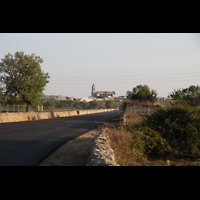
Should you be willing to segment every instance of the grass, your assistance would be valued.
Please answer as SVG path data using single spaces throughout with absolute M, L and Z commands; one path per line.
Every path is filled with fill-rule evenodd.
M 117 127 L 107 128 L 110 138 L 110 144 L 114 151 L 116 162 L 121 166 L 200 166 L 200 107 L 192 107 L 186 104 L 174 105 L 168 105 L 159 109 L 153 114 L 150 116 L 142 116 L 138 114 L 134 114 L 128 113 L 126 119 L 129 125 Z

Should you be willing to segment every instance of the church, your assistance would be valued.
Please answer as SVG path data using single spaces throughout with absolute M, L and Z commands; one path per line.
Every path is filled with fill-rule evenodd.
M 115 91 L 109 92 L 111 91 L 97 91 L 95 90 L 95 86 L 93 83 L 92 88 L 91 96 L 96 98 L 111 97 L 116 97 L 116 95 Z

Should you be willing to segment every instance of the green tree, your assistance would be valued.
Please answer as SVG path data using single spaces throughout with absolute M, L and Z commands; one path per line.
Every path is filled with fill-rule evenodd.
M 86 109 L 87 107 L 87 103 L 84 99 L 83 101 L 80 101 L 80 105 L 82 109 Z
M 47 104 L 48 105 L 48 109 L 52 110 L 55 109 L 56 104 L 55 100 L 49 100 Z
M 126 97 L 129 99 L 133 100 L 146 101 L 155 102 L 157 97 L 157 92 L 156 94 L 155 90 L 150 90 L 150 88 L 146 85 L 137 85 L 137 86 L 133 88 L 132 93 L 131 91 L 127 91 L 127 93 Z
M 106 108 L 115 108 L 119 107 L 117 103 L 115 101 L 111 100 L 107 100 L 106 103 Z
M 74 104 L 73 106 L 77 108 L 80 108 L 80 103 L 77 99 L 76 101 L 75 99 Z
M 67 100 L 67 103 L 68 107 L 73 107 L 74 106 L 74 102 L 71 100 Z
M 99 108 L 99 104 L 98 101 L 94 100 L 92 101 L 90 101 L 90 108 L 95 109 Z
M 4 103 L 5 99 L 5 97 L 3 93 L 1 87 L 0 90 L 0 103 Z
M 100 101 L 99 104 L 99 108 L 101 109 L 105 109 L 105 102 L 104 101 Z
M 181 89 L 173 90 L 175 91 L 170 94 L 170 96 L 171 96 L 173 100 L 182 100 L 187 101 L 190 105 L 195 106 L 200 105 L 200 86 L 196 85 L 198 86 L 191 85 L 191 86 L 188 87 L 190 88 Z
M 39 56 L 35 56 L 35 54 L 27 55 L 20 51 L 21 52 L 16 52 L 13 56 L 9 53 L 7 54 L 0 64 L 0 81 L 3 85 L 3 91 L 8 98 L 10 102 L 15 103 L 15 102 L 22 103 L 26 103 L 27 105 L 31 105 L 35 107 L 40 104 L 39 97 L 42 97 L 42 93 L 46 85 L 49 81 L 48 80 L 50 77 L 48 73 L 44 73 L 41 69 L 41 64 L 44 60 Z

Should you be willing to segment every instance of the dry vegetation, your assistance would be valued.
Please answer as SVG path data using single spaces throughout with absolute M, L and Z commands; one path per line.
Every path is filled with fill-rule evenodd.
M 195 166 L 200 166 L 200 107 L 194 107 L 180 103 L 176 105 L 169 105 L 164 108 L 159 108 L 153 115 L 149 116 L 140 115 L 139 113 L 132 113 L 130 112 L 126 114 L 126 121 L 129 126 L 121 126 L 117 128 L 106 128 L 110 136 L 111 146 L 114 150 L 116 161 L 120 166 L 186 166 L 190 165 Z

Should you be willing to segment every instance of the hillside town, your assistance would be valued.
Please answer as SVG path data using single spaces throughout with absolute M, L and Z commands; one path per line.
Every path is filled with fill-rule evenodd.
M 92 87 L 91 96 L 83 97 L 79 98 L 75 97 L 72 97 L 60 95 L 42 95 L 44 96 L 39 99 L 42 100 L 57 100 L 61 101 L 70 100 L 75 100 L 89 102 L 95 100 L 99 102 L 104 102 L 108 100 L 112 100 L 119 104 L 120 105 L 126 98 L 126 96 L 120 96 L 116 97 L 116 92 L 114 91 L 97 91 L 95 90 L 95 86 L 93 83 Z
M 104 102 L 108 100 L 112 100 L 121 105 L 121 104 L 126 98 L 126 96 L 116 96 L 116 92 L 114 91 L 96 91 L 95 86 L 93 83 L 92 87 L 91 96 L 82 97 L 80 98 L 67 96 L 59 95 L 42 95 L 44 96 L 39 99 L 42 100 L 46 101 L 53 100 L 64 101 L 68 100 L 77 101 L 82 101 L 89 102 L 95 100 L 99 102 Z M 165 97 L 157 97 L 157 101 L 160 102 L 167 102 L 172 101 L 172 98 L 169 96 Z

